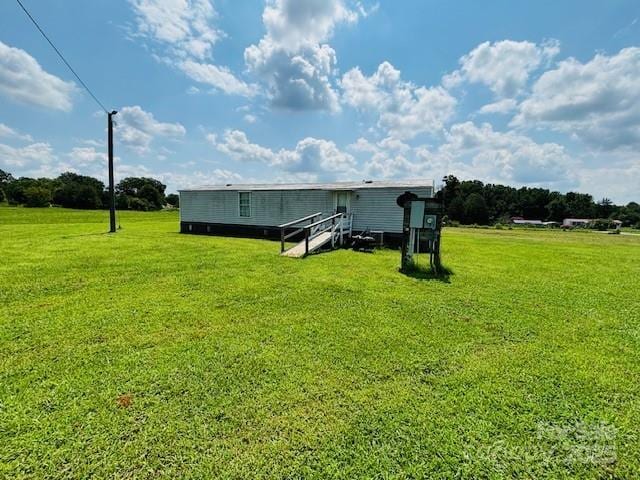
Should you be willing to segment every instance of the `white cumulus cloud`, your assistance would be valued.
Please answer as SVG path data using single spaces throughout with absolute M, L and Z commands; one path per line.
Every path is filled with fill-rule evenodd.
M 11 47 L 0 41 L 0 93 L 8 98 L 18 102 L 63 111 L 70 111 L 72 107 L 72 97 L 76 89 L 74 82 L 65 81 L 56 76 L 46 72 L 34 58 L 22 49 Z
M 551 185 L 555 183 L 568 183 L 575 182 L 574 170 L 575 163 L 561 144 L 553 143 L 538 143 L 526 136 L 514 131 L 496 132 L 488 122 L 479 126 L 472 122 L 465 122 L 452 126 L 446 136 L 446 141 L 437 149 L 437 154 L 451 164 L 462 161 L 470 164 L 475 175 L 483 179 L 508 183 Z
M 179 123 L 167 123 L 156 120 L 152 113 L 145 111 L 139 106 L 128 106 L 121 109 L 117 117 L 117 125 L 115 130 L 118 140 L 141 156 L 142 155 L 148 153 L 152 142 L 156 137 L 177 138 L 183 137 L 186 133 L 186 129 Z
M 586 64 L 570 58 L 559 63 L 556 68 L 545 72 L 533 85 L 532 94 L 520 104 L 519 112 L 513 121 L 513 125 L 524 127 L 544 127 L 574 135 L 597 149 L 638 148 L 640 144 L 640 73 L 640 47 L 629 47 L 613 55 L 598 54 Z
M 421 133 L 439 133 L 454 114 L 457 101 L 447 90 L 440 86 L 431 87 L 417 86 L 401 79 L 400 71 L 396 69 L 388 62 L 383 62 L 371 76 L 365 76 L 357 67 L 344 74 L 340 83 L 343 93 L 342 98 L 345 103 L 362 111 L 373 112 L 378 118 L 378 125 L 389 135 L 402 139 L 410 139 Z
M 489 88 L 497 97 L 513 97 L 522 93 L 532 72 L 545 65 L 559 53 L 559 43 L 552 39 L 539 45 L 528 41 L 503 40 L 498 42 L 485 42 L 479 45 L 460 59 L 460 69 L 445 77 L 444 81 L 445 87 L 452 87 L 464 81 L 483 84 Z
M 45 142 L 37 142 L 21 147 L 15 147 L 4 144 L 0 144 L 0 165 L 4 170 L 16 167 L 23 169 L 27 169 L 54 162 L 56 157 L 50 144 Z
M 343 0 L 269 0 L 264 10 L 263 19 L 267 34 L 256 44 L 249 46 L 245 51 L 245 61 L 250 72 L 259 77 L 267 86 L 269 98 L 274 106 L 294 110 L 311 110 L 315 109 L 334 111 L 339 109 L 338 97 L 333 86 L 333 77 L 337 61 L 334 49 L 324 42 L 329 40 L 336 26 L 345 23 L 354 23 L 362 13 L 356 10 L 348 8 Z
M 206 84 L 222 91 L 227 94 L 233 94 L 248 97 L 254 96 L 257 92 L 256 87 L 248 84 L 237 78 L 227 67 L 214 65 L 209 63 L 202 63 L 191 60 L 188 60 L 178 63 L 178 68 L 192 79 L 200 83 Z
M 166 43 L 177 56 L 188 56 L 200 59 L 210 56 L 213 46 L 223 34 L 211 24 L 217 15 L 210 0 L 129 0 L 136 16 L 137 34 L 158 42 Z
M 23 141 L 33 142 L 31 135 L 22 133 L 0 122 L 0 137 L 22 140 Z
M 214 134 L 209 134 L 206 139 L 219 151 L 238 161 L 255 162 L 260 162 L 287 172 L 297 174 L 317 174 L 335 176 L 355 173 L 355 160 L 353 156 L 340 150 L 333 141 L 308 137 L 300 140 L 293 149 L 282 149 L 275 151 L 269 148 L 250 142 L 245 133 L 238 130 L 227 130 L 220 141 Z

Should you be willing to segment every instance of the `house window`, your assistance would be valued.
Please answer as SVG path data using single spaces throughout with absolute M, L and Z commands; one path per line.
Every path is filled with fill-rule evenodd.
M 240 217 L 251 217 L 251 192 L 239 192 L 239 213 Z

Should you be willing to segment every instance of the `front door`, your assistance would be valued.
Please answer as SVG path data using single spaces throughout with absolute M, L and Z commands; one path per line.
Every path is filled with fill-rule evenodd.
M 341 213 L 348 214 L 350 210 L 350 203 L 351 191 L 337 191 L 334 193 L 335 203 L 335 213 Z

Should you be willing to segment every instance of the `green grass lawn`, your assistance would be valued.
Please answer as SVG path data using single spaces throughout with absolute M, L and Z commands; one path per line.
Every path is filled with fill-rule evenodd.
M 536 230 L 448 229 L 443 238 L 444 262 L 453 272 L 448 281 L 418 279 L 398 273 L 399 252 L 385 249 L 368 255 L 345 250 L 314 255 L 302 260 L 279 257 L 279 244 L 271 241 L 180 235 L 177 212 L 122 213 L 122 231 L 109 236 L 107 213 L 55 209 L 35 210 L 1 207 L 0 220 L 0 478 L 639 478 L 640 470 L 640 237 Z

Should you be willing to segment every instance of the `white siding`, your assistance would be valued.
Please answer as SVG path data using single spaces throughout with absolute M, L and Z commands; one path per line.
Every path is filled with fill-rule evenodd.
M 421 197 L 430 197 L 433 190 L 429 187 L 423 187 L 421 188 L 387 188 L 365 189 L 356 190 L 352 193 L 351 204 L 351 211 L 353 215 L 353 229 L 357 231 L 368 229 L 394 233 L 402 233 L 403 209 L 397 205 L 396 200 L 398 196 L 408 190 L 416 194 Z
M 203 191 L 182 191 L 180 197 L 180 216 L 182 222 L 195 222 L 242 225 L 275 226 L 318 212 L 329 214 L 333 213 L 335 206 L 334 191 L 320 190 L 256 190 L 252 191 L 251 217 L 240 217 L 238 191 Z M 403 210 L 396 203 L 396 198 L 405 191 L 409 190 L 421 196 L 431 196 L 433 190 L 429 187 L 413 188 L 375 188 L 354 190 L 351 194 L 351 210 L 354 230 L 370 229 L 398 233 L 402 231 Z
M 239 212 L 238 191 L 187 191 L 181 192 L 180 203 L 180 214 L 182 222 L 198 222 L 242 225 L 275 226 L 318 212 L 329 212 L 333 209 L 331 192 L 319 190 L 288 190 L 284 191 L 252 191 L 251 202 L 251 217 L 240 217 Z

